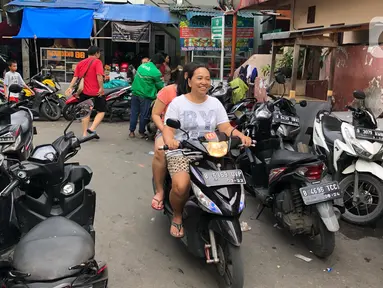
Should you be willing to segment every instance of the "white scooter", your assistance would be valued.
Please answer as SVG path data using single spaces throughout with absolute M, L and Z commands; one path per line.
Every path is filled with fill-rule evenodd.
M 338 181 L 344 193 L 343 199 L 345 211 L 342 216 L 345 221 L 355 224 L 362 225 L 369 225 L 374 223 L 383 216 L 383 167 L 381 166 L 383 153 L 383 131 L 376 130 L 377 126 L 377 122 L 371 111 L 364 106 L 365 93 L 361 91 L 355 91 L 353 94 L 355 98 L 363 102 L 360 108 L 346 107 L 352 112 L 353 118 L 352 124 L 343 121 L 325 111 L 319 111 L 314 121 L 313 132 L 313 146 L 315 153 L 325 155 L 329 167 L 329 171 L 334 179 Z

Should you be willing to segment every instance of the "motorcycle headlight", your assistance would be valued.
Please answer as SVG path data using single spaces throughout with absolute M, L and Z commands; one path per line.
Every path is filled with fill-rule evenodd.
M 225 156 L 228 152 L 228 142 L 226 141 L 223 141 L 219 142 L 212 142 L 204 143 L 205 148 L 206 148 L 208 153 L 210 156 L 219 158 Z
M 345 132 L 348 139 L 349 137 L 352 146 L 357 155 L 363 158 L 371 159 L 372 155 L 370 152 L 366 151 L 364 147 L 358 142 L 356 138 L 352 136 L 348 129 L 346 127 Z
M 195 195 L 199 202 L 202 206 L 203 210 L 204 210 L 207 212 L 215 214 L 222 215 L 222 213 L 221 211 L 214 202 L 205 195 L 198 186 L 191 181 L 191 183 L 192 189 Z

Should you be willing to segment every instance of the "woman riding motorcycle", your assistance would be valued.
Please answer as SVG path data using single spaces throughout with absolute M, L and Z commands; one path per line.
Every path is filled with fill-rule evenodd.
M 208 132 L 213 132 L 217 129 L 229 136 L 236 136 L 240 138 L 244 146 L 250 146 L 252 142 L 251 138 L 246 136 L 237 130 L 233 130 L 223 105 L 215 98 L 207 95 L 208 91 L 211 86 L 210 72 L 205 66 L 199 65 L 192 68 L 188 73 L 187 79 L 190 92 L 175 98 L 170 104 L 165 115 L 165 119 L 174 119 L 180 121 L 182 129 L 188 132 L 191 139 L 197 138 Z M 170 201 L 174 213 L 171 226 L 170 233 L 173 237 L 180 238 L 184 237 L 184 231 L 182 223 L 182 213 L 185 203 L 188 198 L 188 192 L 190 188 L 189 161 L 183 154 L 177 151 L 170 151 L 166 153 L 167 165 L 168 170 L 172 179 L 172 186 L 170 194 Z M 163 130 L 163 135 L 164 141 L 170 150 L 174 150 L 178 149 L 181 141 L 186 139 L 184 132 L 165 126 Z
M 166 161 L 164 151 L 158 149 L 164 145 L 162 134 L 164 127 L 163 119 L 168 106 L 175 97 L 188 93 L 187 83 L 186 79 L 191 68 L 197 66 L 195 63 L 188 63 L 180 72 L 176 84 L 166 86 L 158 92 L 156 100 L 152 110 L 152 118 L 159 132 L 156 137 L 154 150 L 155 152 L 152 164 L 153 177 L 156 189 L 156 194 L 152 200 L 152 208 L 156 210 L 163 210 L 164 206 L 163 204 L 164 194 L 163 186 L 166 173 Z

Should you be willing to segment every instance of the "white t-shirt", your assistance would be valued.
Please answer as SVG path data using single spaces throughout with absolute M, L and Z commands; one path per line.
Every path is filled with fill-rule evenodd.
M 189 133 L 190 138 L 195 139 L 203 135 L 207 132 L 214 132 L 218 125 L 229 122 L 227 114 L 223 106 L 219 100 L 213 97 L 208 96 L 206 101 L 199 104 L 191 102 L 185 95 L 177 96 L 169 105 L 165 117 L 165 121 L 170 118 L 179 120 L 181 123 L 181 128 Z M 174 138 L 180 141 L 187 139 L 187 136 L 180 130 L 176 130 Z
M 16 85 L 24 86 L 25 84 L 24 80 L 18 72 L 13 72 L 9 71 L 5 74 L 4 79 L 4 83 L 7 87 L 7 89 L 13 84 L 18 84 Z M 12 97 L 18 98 L 20 94 L 16 93 L 10 93 L 9 96 Z M 10 92 L 8 91 L 7 91 L 7 94 Z

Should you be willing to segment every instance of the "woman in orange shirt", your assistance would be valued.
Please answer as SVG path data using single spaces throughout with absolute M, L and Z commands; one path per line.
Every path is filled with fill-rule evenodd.
M 155 186 L 156 188 L 156 193 L 152 200 L 152 208 L 156 210 L 162 210 L 164 207 L 163 203 L 164 195 L 163 185 L 166 174 L 166 160 L 164 151 L 159 150 L 159 147 L 163 146 L 164 142 L 161 134 L 164 128 L 164 116 L 168 106 L 175 97 L 185 94 L 189 92 L 189 88 L 187 84 L 187 80 L 188 72 L 197 64 L 191 63 L 184 66 L 183 70 L 180 70 L 176 84 L 166 86 L 158 92 L 156 100 L 152 110 L 152 119 L 158 129 L 158 133 L 155 142 L 155 152 L 152 164 L 152 168 Z

